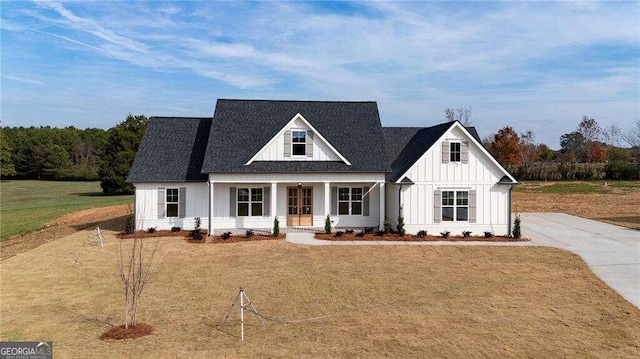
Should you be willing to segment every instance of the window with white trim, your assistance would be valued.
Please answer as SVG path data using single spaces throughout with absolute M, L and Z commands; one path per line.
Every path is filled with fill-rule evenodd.
M 237 188 L 237 216 L 262 216 L 263 212 L 263 188 Z
M 166 188 L 166 217 L 179 217 L 179 188 Z
M 461 162 L 461 143 L 459 142 L 450 142 L 450 162 Z
M 292 155 L 297 156 L 306 156 L 306 130 L 292 130 L 291 134 L 292 152 L 291 150 Z
M 362 215 L 363 203 L 363 187 L 338 187 L 338 215 Z
M 469 191 L 442 191 L 442 221 L 468 221 L 469 205 Z

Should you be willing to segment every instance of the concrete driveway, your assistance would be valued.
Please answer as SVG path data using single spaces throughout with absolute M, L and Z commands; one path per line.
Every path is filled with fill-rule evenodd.
M 560 213 L 521 213 L 521 226 L 523 236 L 532 239 L 533 244 L 561 248 L 568 250 L 581 256 L 596 275 L 630 302 L 640 308 L 640 231 L 617 226 Z

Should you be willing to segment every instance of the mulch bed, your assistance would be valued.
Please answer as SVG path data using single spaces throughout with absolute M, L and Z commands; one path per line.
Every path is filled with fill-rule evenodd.
M 276 237 L 269 235 L 254 235 L 250 237 L 244 236 L 231 236 L 227 239 L 223 239 L 219 236 L 205 237 L 201 240 L 195 240 L 190 238 L 186 240 L 191 243 L 198 243 L 221 244 L 226 243 L 249 242 L 255 241 L 274 240 L 281 240 L 285 239 L 285 234 L 281 234 Z
M 322 233 L 317 233 L 314 237 L 321 240 L 340 241 L 396 241 L 419 242 L 439 241 L 460 242 L 476 241 L 487 242 L 515 242 L 530 241 L 530 239 L 524 238 L 515 239 L 515 238 L 504 236 L 494 236 L 489 238 L 482 236 L 471 236 L 467 237 L 459 236 L 450 236 L 446 238 L 439 236 L 428 235 L 423 237 L 419 237 L 415 235 L 398 236 L 397 234 L 385 234 L 382 236 L 378 236 L 374 233 L 368 233 L 361 237 L 356 237 L 357 232 L 353 233 L 345 233 L 338 237 L 335 236 L 335 233 L 330 234 Z
M 126 330 L 124 325 L 113 327 L 106 332 L 101 335 L 99 339 L 106 340 L 114 340 L 133 339 L 152 334 L 153 332 L 153 328 L 151 325 L 144 323 L 138 323 L 134 326 L 129 326 Z
M 169 237 L 191 237 L 191 230 L 170 231 L 172 230 L 157 230 L 152 233 L 147 231 L 141 230 L 131 234 L 118 233 L 117 237 L 122 239 L 141 238 Z M 200 230 L 200 232 L 204 238 L 207 234 L 207 230 Z
M 285 238 L 285 234 L 283 233 L 276 237 L 269 235 L 264 235 L 260 234 L 251 236 L 250 237 L 243 235 L 233 235 L 226 239 L 222 239 L 221 236 L 217 236 L 207 237 L 207 230 L 200 230 L 203 239 L 198 240 L 193 238 L 190 231 L 183 230 L 179 231 L 163 230 L 158 230 L 151 233 L 142 230 L 131 234 L 118 233 L 117 237 L 122 239 L 141 238 L 175 237 L 184 237 L 185 240 L 190 243 L 202 244 L 207 243 L 213 244 L 245 242 L 269 240 L 281 240 Z

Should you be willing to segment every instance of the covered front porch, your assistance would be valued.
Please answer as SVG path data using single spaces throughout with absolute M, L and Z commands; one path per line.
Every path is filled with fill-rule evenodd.
M 209 233 L 216 233 L 223 229 L 273 229 L 274 218 L 278 218 L 280 228 L 324 228 L 326 216 L 330 216 L 333 228 L 350 228 L 383 227 L 385 209 L 384 180 L 380 175 L 359 176 L 340 174 L 318 181 L 318 175 L 302 174 L 282 174 L 262 175 L 250 174 L 242 175 L 249 178 L 241 178 L 237 175 L 226 179 L 224 175 L 211 174 L 208 183 L 208 194 L 209 214 L 208 229 Z M 285 176 L 289 178 L 277 178 Z

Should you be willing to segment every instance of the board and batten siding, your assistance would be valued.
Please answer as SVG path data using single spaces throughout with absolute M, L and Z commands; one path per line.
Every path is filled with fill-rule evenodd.
M 414 185 L 387 185 L 387 216 L 394 226 L 397 222 L 399 205 L 402 206 L 406 230 L 410 233 L 415 233 L 420 230 L 426 230 L 431 234 L 437 235 L 444 231 L 450 231 L 452 235 L 460 235 L 463 230 L 482 235 L 485 230 L 499 235 L 508 234 L 509 208 L 509 185 L 497 185 L 504 174 L 463 131 L 455 127 L 446 133 L 440 141 L 436 143 L 407 171 L 406 176 L 413 181 Z M 448 222 L 434 223 L 434 190 L 451 190 L 476 191 L 476 223 L 462 222 Z M 444 141 L 468 141 L 468 163 L 442 163 L 442 150 Z M 397 191 L 402 188 L 399 197 Z
M 135 191 L 135 224 L 136 230 L 145 230 L 151 227 L 154 227 L 159 230 L 170 229 L 173 227 L 180 227 L 187 230 L 193 229 L 196 217 L 201 217 L 202 223 L 200 228 L 207 228 L 208 210 L 208 188 L 206 183 L 194 183 L 176 182 L 174 183 L 134 183 Z M 180 202 L 184 202 L 185 213 L 183 218 L 175 217 L 163 218 L 159 218 L 158 198 L 159 188 L 185 188 L 184 193 L 187 198 L 180 198 Z
M 288 161 L 292 160 L 297 161 L 341 161 L 341 159 L 335 154 L 333 150 L 326 145 L 315 133 L 312 137 L 312 142 L 313 148 L 312 153 L 313 155 L 308 157 L 304 156 L 289 157 L 285 155 L 285 132 L 280 135 L 277 139 L 266 148 L 256 157 L 255 161 Z M 291 129 L 298 129 L 311 131 L 303 121 L 299 119 L 297 119 Z M 292 142 L 288 141 L 288 146 L 290 146 Z

